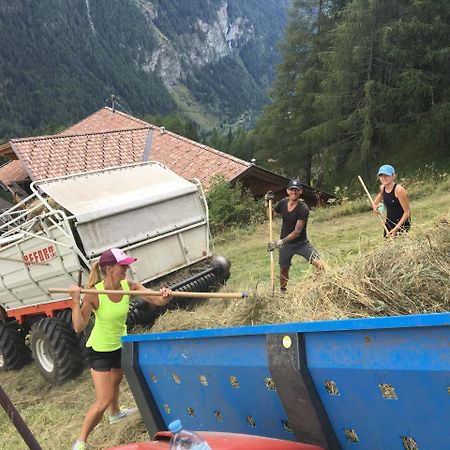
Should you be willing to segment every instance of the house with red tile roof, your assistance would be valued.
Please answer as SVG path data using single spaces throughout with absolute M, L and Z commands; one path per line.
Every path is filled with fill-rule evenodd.
M 262 197 L 269 189 L 283 196 L 289 179 L 238 158 L 153 125 L 127 114 L 105 107 L 56 135 L 14 139 L 0 146 L 0 155 L 6 156 L 13 160 L 14 169 L 18 171 L 15 181 L 21 176 L 32 181 L 151 160 L 158 161 L 179 175 L 187 179 L 198 178 L 206 191 L 214 176 L 221 173 L 230 183 L 240 182 L 250 190 L 255 197 Z M 308 204 L 314 205 L 320 202 L 325 202 L 333 196 L 305 185 L 303 197 Z M 8 185 L 8 174 L 13 171 L 13 166 L 2 174 L 0 167 L 0 181 Z

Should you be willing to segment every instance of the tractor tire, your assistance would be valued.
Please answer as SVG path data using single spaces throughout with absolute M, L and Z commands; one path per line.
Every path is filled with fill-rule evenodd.
M 18 370 L 30 362 L 31 362 L 31 352 L 25 343 L 24 335 L 20 330 L 17 321 L 11 322 L 0 322 L 0 371 Z
M 152 326 L 157 316 L 157 307 L 140 298 L 136 297 L 132 297 L 130 300 L 129 309 L 127 317 L 127 330 L 129 331 L 138 325 L 147 326 Z
M 82 358 L 83 367 L 87 367 L 89 364 L 89 359 L 86 344 L 89 338 L 93 328 L 95 320 L 93 316 L 91 316 L 87 325 L 83 331 L 77 334 L 78 342 L 77 346 Z M 64 322 L 73 330 L 72 317 L 72 311 L 70 308 L 58 312 L 57 317 L 61 319 Z
M 37 364 L 41 373 L 46 380 L 53 384 L 61 384 L 79 375 L 84 368 L 83 359 L 78 347 L 78 339 L 76 333 L 65 323 L 61 319 L 57 318 L 44 318 L 34 324 L 30 332 L 33 357 Z
M 57 313 L 57 317 L 70 326 L 72 326 L 72 312 L 71 308 L 67 308 L 67 309 L 62 310 Z

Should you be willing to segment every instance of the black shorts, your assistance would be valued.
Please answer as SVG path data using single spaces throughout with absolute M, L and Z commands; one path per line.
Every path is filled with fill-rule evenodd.
M 291 266 L 291 261 L 294 255 L 299 255 L 306 259 L 310 264 L 315 260 L 320 258 L 318 253 L 312 245 L 307 241 L 301 241 L 294 243 L 286 243 L 279 251 L 279 265 L 283 268 L 287 268 Z
M 409 217 L 401 226 L 399 230 L 398 229 L 398 234 L 404 233 L 409 231 L 411 227 L 411 220 Z M 397 224 L 399 220 L 395 222 L 389 219 L 387 219 L 385 223 L 385 225 L 388 231 L 392 230 Z M 387 234 L 385 229 L 384 232 L 383 236 L 387 238 Z
M 90 361 L 90 368 L 96 371 L 103 372 L 111 371 L 111 369 L 121 369 L 121 348 L 117 350 L 108 352 L 99 352 L 95 351 L 92 347 L 87 347 L 88 356 Z

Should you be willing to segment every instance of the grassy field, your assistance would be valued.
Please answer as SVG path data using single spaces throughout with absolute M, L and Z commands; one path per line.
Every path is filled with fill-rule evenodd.
M 93 390 L 87 369 L 79 378 L 61 386 L 49 386 L 41 377 L 35 364 L 31 364 L 18 372 L 0 373 L 0 385 L 8 394 L 44 449 L 53 450 L 69 449 L 79 430 L 86 410 L 93 398 Z M 308 228 L 309 238 L 319 251 L 327 266 L 332 267 L 345 265 L 355 257 L 385 244 L 380 223 L 367 208 L 367 202 L 363 199 L 325 210 L 312 211 Z M 232 263 L 232 275 L 227 288 L 231 290 L 255 292 L 267 290 L 270 285 L 270 260 L 266 248 L 268 237 L 268 224 L 264 223 L 250 228 L 228 231 L 214 239 L 216 253 L 229 257 Z M 425 237 L 433 225 L 440 220 L 449 218 L 450 196 L 450 184 L 448 178 L 438 184 L 422 183 L 411 186 L 413 227 L 410 234 Z M 120 444 L 146 439 L 146 434 L 142 423 L 137 415 L 111 427 L 105 419 L 91 435 L 90 448 L 101 449 Z M 0 449 L 17 450 L 26 449 L 18 434 L 9 422 L 5 413 L 0 410 Z M 312 268 L 300 258 L 294 260 L 289 290 L 302 290 L 302 279 L 311 275 Z M 134 402 L 126 382 L 123 382 L 121 399 L 124 406 L 132 406 Z M 277 221 L 274 225 L 277 234 L 280 225 Z
M 308 227 L 308 238 L 317 249 L 328 266 L 342 265 L 353 256 L 369 251 L 379 245 L 383 245 L 383 228 L 380 221 L 370 212 L 367 198 L 363 198 L 334 207 L 311 211 Z M 228 256 L 232 264 L 231 277 L 227 286 L 239 290 L 254 290 L 256 285 L 270 284 L 270 256 L 266 250 L 269 234 L 268 223 L 262 225 L 248 228 L 232 230 L 219 238 L 215 238 L 216 253 Z M 450 209 L 450 184 L 448 180 L 437 184 L 416 183 L 411 189 L 412 228 L 411 233 L 415 235 L 423 233 L 441 218 L 448 216 Z M 297 278 L 311 273 L 314 270 L 299 257 L 294 257 L 292 268 L 290 272 L 293 289 Z M 277 236 L 280 228 L 280 220 L 274 220 L 274 236 Z

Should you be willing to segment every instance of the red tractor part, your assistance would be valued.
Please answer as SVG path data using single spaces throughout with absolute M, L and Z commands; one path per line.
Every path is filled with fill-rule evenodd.
M 242 450 L 240 449 L 252 450 L 325 450 L 323 448 L 313 445 L 300 443 L 289 441 L 249 435 L 232 433 L 210 432 L 202 432 L 197 432 L 208 444 L 212 450 Z M 156 433 L 153 441 L 130 444 L 110 448 L 106 450 L 169 450 L 169 443 L 172 433 L 166 431 Z

